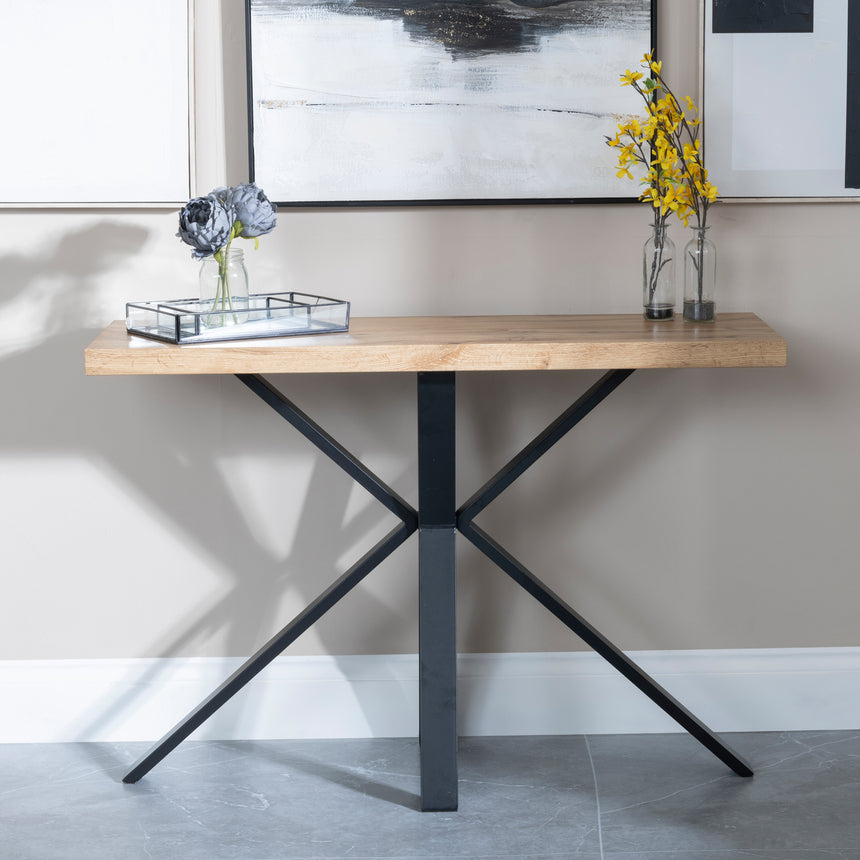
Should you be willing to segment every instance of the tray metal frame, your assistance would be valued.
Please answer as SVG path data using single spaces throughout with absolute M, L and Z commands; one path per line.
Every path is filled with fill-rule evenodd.
M 129 333 L 173 344 L 183 344 L 341 332 L 347 331 L 349 326 L 350 305 L 348 301 L 312 294 L 291 291 L 280 293 L 249 294 L 247 306 L 227 308 L 216 307 L 214 300 L 204 302 L 195 298 L 126 303 L 126 328 Z

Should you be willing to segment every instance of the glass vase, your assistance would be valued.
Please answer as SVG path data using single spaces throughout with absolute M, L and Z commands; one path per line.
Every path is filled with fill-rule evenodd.
M 652 234 L 646 242 L 643 249 L 643 302 L 645 318 L 651 320 L 668 320 L 673 318 L 676 300 L 675 279 L 675 246 L 668 234 L 666 224 L 654 224 Z
M 214 255 L 203 260 L 199 274 L 200 304 L 212 312 L 205 318 L 207 326 L 230 325 L 244 321 L 244 316 L 235 312 L 246 310 L 248 306 L 249 286 L 248 274 L 244 262 L 244 252 L 240 249 L 229 248 L 217 251 Z
M 713 243 L 707 236 L 708 227 L 694 227 L 694 236 L 687 244 L 684 250 L 684 291 L 683 318 L 687 321 L 700 323 L 713 322 L 715 318 L 716 249 Z

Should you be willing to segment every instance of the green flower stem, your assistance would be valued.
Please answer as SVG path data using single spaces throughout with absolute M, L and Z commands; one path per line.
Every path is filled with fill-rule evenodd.
M 241 222 L 237 220 L 233 225 L 229 238 L 225 246 L 214 253 L 213 257 L 218 263 L 219 270 L 217 287 L 212 309 L 214 311 L 219 309 L 219 304 L 221 311 L 235 311 L 229 280 L 229 251 L 233 238 L 241 233 L 243 228 Z M 234 324 L 238 323 L 237 315 L 233 312 L 233 319 Z

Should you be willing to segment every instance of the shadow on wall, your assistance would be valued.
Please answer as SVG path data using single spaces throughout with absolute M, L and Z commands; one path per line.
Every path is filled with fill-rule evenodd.
M 22 255 L 7 255 L 0 258 L 3 276 L 0 286 L 0 308 L 6 317 L 15 301 L 27 296 L 38 303 L 45 333 L 67 333 L 83 328 L 87 320 L 96 316 L 97 297 L 90 288 L 91 279 L 118 268 L 128 258 L 140 252 L 149 235 L 145 228 L 104 221 L 66 235 L 43 257 L 35 258 Z
M 326 588 L 368 546 L 394 525 L 394 518 L 378 504 L 355 505 L 352 482 L 236 380 L 213 377 L 157 377 L 87 378 L 83 371 L 83 351 L 103 326 L 104 299 L 95 288 L 97 280 L 121 271 L 141 251 L 150 235 L 144 228 L 103 221 L 66 235 L 43 258 L 11 255 L 1 258 L 0 321 L 31 314 L 27 337 L 0 343 L 0 400 L 4 405 L 0 434 L 0 457 L 38 460 L 69 459 L 93 464 L 135 499 L 153 520 L 165 524 L 218 578 L 214 594 L 203 594 L 168 634 L 156 634 L 146 652 L 158 656 L 194 655 L 204 641 L 217 637 L 228 655 L 247 655 L 290 618 L 278 617 L 286 594 L 304 606 Z M 57 550 L 57 565 L 34 564 L 18 573 L 40 586 L 41 594 L 57 595 L 55 576 L 75 577 L 75 605 L 66 607 L 62 631 L 36 633 L 36 642 L 65 642 L 62 653 L 31 656 L 100 656 L 74 652 L 75 630 L 99 625 L 118 612 L 108 596 L 93 601 L 92 591 L 113 574 L 120 560 L 104 551 L 106 501 L 59 485 L 66 479 L 61 468 L 32 493 L 47 500 L 56 492 L 74 497 L 85 514 L 74 544 Z M 315 458 L 292 547 L 281 554 L 254 534 L 232 484 L 229 466 L 251 450 L 266 458 Z M 384 425 L 391 420 L 391 390 L 359 378 L 344 382 L 329 377 L 325 386 L 340 415 L 355 410 Z M 350 612 L 367 620 L 368 634 L 388 629 L 394 638 L 405 635 L 403 618 L 361 586 L 345 598 Z M 91 722 L 82 735 L 106 733 L 137 700 L 132 691 L 123 700 L 111 695 L 93 705 Z M 145 587 L 138 578 L 124 586 L 127 624 L 164 631 L 163 618 L 154 619 L 133 607 L 134 593 Z M 361 457 L 369 446 L 371 462 L 378 437 L 400 435 L 371 426 L 351 435 L 346 427 L 344 443 Z M 344 625 L 328 618 L 314 628 L 328 653 L 343 653 Z M 290 379 L 290 389 L 312 399 L 317 381 Z M 384 476 L 385 481 L 412 485 L 411 475 Z M 286 481 L 280 493 L 292 502 L 296 485 Z M 170 555 L 157 555 L 159 569 L 171 568 Z M 22 529 L 35 519 L 20 511 Z M 35 617 L 31 625 L 50 624 L 44 617 Z M 50 533 L 50 521 L 39 526 Z

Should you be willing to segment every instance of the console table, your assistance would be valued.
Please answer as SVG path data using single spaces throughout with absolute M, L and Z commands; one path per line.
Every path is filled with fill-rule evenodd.
M 737 774 L 751 777 L 751 766 L 594 627 L 474 522 L 479 513 L 638 368 L 778 367 L 786 364 L 786 342 L 752 313 L 720 314 L 715 324 L 646 321 L 641 315 L 416 317 L 353 318 L 346 333 L 177 346 L 128 335 L 122 321 L 113 322 L 86 350 L 85 363 L 88 375 L 165 374 L 233 374 L 398 518 L 399 524 L 322 593 L 140 759 L 123 779 L 135 783 L 374 569 L 416 530 L 419 538 L 419 725 L 422 810 L 454 810 L 457 805 L 456 650 L 455 617 L 455 537 L 457 530 Z M 345 373 L 354 372 L 409 372 L 417 375 L 418 509 L 413 508 L 260 374 Z M 455 501 L 455 384 L 458 371 L 606 370 L 585 393 L 458 508 Z

